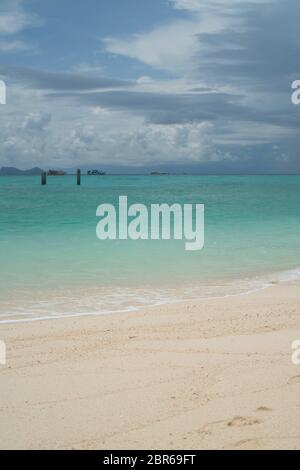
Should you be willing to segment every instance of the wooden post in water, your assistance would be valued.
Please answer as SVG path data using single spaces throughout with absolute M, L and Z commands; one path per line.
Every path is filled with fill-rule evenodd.
M 81 170 L 79 169 L 77 169 L 77 185 L 81 185 Z
M 47 175 L 45 171 L 42 171 L 41 176 L 41 185 L 46 185 Z

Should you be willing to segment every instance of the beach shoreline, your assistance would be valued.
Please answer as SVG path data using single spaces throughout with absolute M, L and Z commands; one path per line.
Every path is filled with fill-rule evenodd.
M 185 303 L 238 297 L 262 291 L 274 285 L 290 282 L 300 282 L 300 266 L 292 268 L 250 275 L 237 278 L 221 278 L 206 280 L 195 280 L 193 284 L 172 283 L 170 284 L 150 285 L 135 287 L 131 285 L 125 286 L 116 285 L 109 289 L 94 286 L 93 288 L 64 288 L 60 285 L 60 290 L 42 291 L 32 291 L 30 296 L 27 290 L 25 298 L 20 298 L 20 293 L 12 291 L 8 300 L 1 300 L 0 307 L 0 325 L 53 320 L 84 317 L 123 314 L 140 311 L 147 308 L 154 308 L 165 305 L 185 304 Z
M 247 295 L 162 305 L 124 314 L 77 317 L 48 321 L 0 325 L 0 337 L 7 345 L 7 366 L 0 366 L 0 415 L 1 449 L 262 449 L 300 449 L 300 367 L 292 364 L 292 342 L 300 338 L 300 306 L 299 281 L 281 283 Z

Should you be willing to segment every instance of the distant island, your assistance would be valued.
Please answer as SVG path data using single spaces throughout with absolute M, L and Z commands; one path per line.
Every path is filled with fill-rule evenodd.
M 17 168 L 13 167 L 3 167 L 1 168 L 0 169 L 0 176 L 37 176 L 41 175 L 42 171 L 42 169 L 35 167 L 31 169 L 25 170 L 21 170 Z
M 37 167 L 25 170 L 21 170 L 17 168 L 13 167 L 4 167 L 0 168 L 0 176 L 39 176 L 41 175 L 43 171 L 41 168 Z M 67 174 L 65 171 L 61 170 L 49 169 L 47 172 L 47 176 L 63 176 Z

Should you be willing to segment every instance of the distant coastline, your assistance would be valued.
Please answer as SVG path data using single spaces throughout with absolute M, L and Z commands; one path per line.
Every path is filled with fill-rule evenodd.
M 95 175 L 123 176 L 196 176 L 200 176 L 204 177 L 211 176 L 273 176 L 299 176 L 300 174 L 296 173 L 252 173 L 226 172 L 222 173 L 216 172 L 195 172 L 191 173 L 182 171 L 175 172 L 155 171 L 146 170 L 138 172 L 133 172 L 125 171 L 121 172 L 114 170 L 112 172 L 96 170 L 89 171 L 83 168 L 81 175 Z M 0 167 L 0 176 L 40 176 L 44 170 L 38 167 L 34 167 L 30 169 L 22 170 L 15 167 Z M 48 176 L 68 176 L 75 175 L 76 171 L 72 169 L 64 170 L 57 169 L 57 170 L 50 169 L 46 172 Z
M 0 176 L 37 176 L 41 175 L 42 171 L 43 170 L 37 167 L 36 167 L 26 170 L 21 170 L 17 168 L 13 167 L 4 167 L 0 168 Z
M 30 169 L 22 170 L 19 169 L 15 167 L 1 167 L 0 170 L 0 176 L 40 176 L 44 170 L 38 167 L 34 167 Z M 62 176 L 67 175 L 67 172 L 63 170 L 58 170 L 50 169 L 46 172 L 48 177 L 49 176 Z

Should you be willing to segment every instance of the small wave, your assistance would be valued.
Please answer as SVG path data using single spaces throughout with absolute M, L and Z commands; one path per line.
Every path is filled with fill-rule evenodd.
M 105 315 L 134 312 L 146 308 L 162 305 L 173 304 L 194 301 L 209 300 L 248 295 L 265 289 L 277 283 L 300 281 L 300 267 L 294 269 L 240 280 L 222 281 L 218 283 L 203 285 L 195 284 L 182 287 L 170 287 L 160 288 L 149 286 L 145 288 L 97 288 L 69 291 L 62 293 L 44 293 L 42 298 L 36 299 L 36 293 L 24 299 L 19 298 L 17 302 L 9 301 L 1 307 L 0 316 L 0 324 L 21 323 L 68 318 Z

